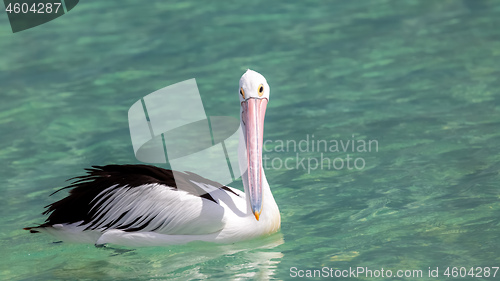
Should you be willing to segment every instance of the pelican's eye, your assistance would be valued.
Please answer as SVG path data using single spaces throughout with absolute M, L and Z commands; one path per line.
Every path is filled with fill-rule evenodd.
M 245 98 L 245 93 L 243 89 L 244 88 L 240 88 L 240 93 L 243 98 L 244 100 Z
M 260 84 L 258 90 L 258 94 L 260 98 L 262 96 L 264 92 L 264 88 L 262 84 Z

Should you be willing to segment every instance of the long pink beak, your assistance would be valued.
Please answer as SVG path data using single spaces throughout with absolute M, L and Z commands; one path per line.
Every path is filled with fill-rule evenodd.
M 265 98 L 250 98 L 242 102 L 242 119 L 245 125 L 244 135 L 245 134 L 247 157 L 247 165 L 248 169 L 246 175 L 247 177 L 242 180 L 247 181 L 248 185 L 250 203 L 252 211 L 258 221 L 262 210 L 262 153 L 263 139 L 264 119 L 268 100 Z

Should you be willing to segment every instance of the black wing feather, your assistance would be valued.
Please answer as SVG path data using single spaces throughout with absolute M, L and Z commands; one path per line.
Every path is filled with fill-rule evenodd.
M 233 190 L 219 183 L 212 181 L 193 173 L 187 172 L 183 173 L 147 165 L 107 165 L 105 166 L 92 166 L 85 175 L 72 178 L 73 182 L 69 185 L 58 190 L 53 194 L 65 189 L 71 189 L 68 196 L 45 207 L 44 215 L 49 215 L 44 224 L 38 227 L 47 227 L 55 224 L 72 223 L 82 221 L 82 225 L 89 224 L 86 230 L 93 229 L 92 221 L 97 222 L 101 220 L 95 216 L 103 217 L 106 213 L 98 213 L 99 207 L 107 200 L 96 200 L 97 196 L 107 189 L 113 186 L 117 188 L 125 187 L 132 188 L 148 184 L 163 184 L 166 188 L 179 189 L 180 186 L 183 190 L 195 195 L 217 203 L 211 195 L 205 192 L 193 182 L 198 182 L 217 187 L 237 195 Z M 143 217 L 139 217 L 129 225 L 118 226 L 118 228 L 127 231 L 138 231 L 145 227 L 148 223 L 148 221 L 141 222 L 141 226 L 130 227 L 139 221 Z M 126 211 L 116 220 L 103 227 L 105 228 L 109 227 L 126 215 Z M 101 198 L 111 196 L 113 189 L 109 189 L 107 193 L 101 195 Z M 24 228 L 33 232 L 35 227 L 29 227 Z

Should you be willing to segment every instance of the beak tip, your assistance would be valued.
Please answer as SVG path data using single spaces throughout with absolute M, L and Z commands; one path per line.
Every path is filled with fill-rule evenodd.
M 255 210 L 254 215 L 257 221 L 259 221 L 260 213 L 256 211 Z

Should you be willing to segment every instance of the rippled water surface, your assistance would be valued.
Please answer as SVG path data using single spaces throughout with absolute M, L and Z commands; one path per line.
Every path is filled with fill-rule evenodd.
M 70 13 L 43 25 L 13 35 L 5 13 L 0 12 L 0 147 L 0 247 L 1 251 L 0 280 L 104 279 L 270 279 L 288 279 L 295 274 L 289 268 L 306 269 L 365 267 L 375 270 L 423 270 L 422 280 L 428 279 L 428 268 L 438 267 L 441 281 L 446 267 L 500 267 L 500 175 L 500 67 L 500 2 L 479 0 L 407 1 L 258 1 L 235 3 L 188 1 L 81 1 Z M 197 243 L 176 247 L 97 249 L 92 245 L 56 243 L 52 237 L 27 233 L 21 228 L 43 222 L 42 208 L 65 194 L 49 195 L 91 165 L 138 163 L 133 154 L 127 119 L 128 108 L 140 98 L 160 88 L 196 77 L 207 115 L 238 117 L 238 79 L 248 67 L 264 73 L 271 87 L 271 99 L 267 110 L 265 132 L 267 165 L 266 174 L 282 214 L 282 230 L 276 235 L 230 245 Z M 314 163 L 323 159 L 323 167 Z

